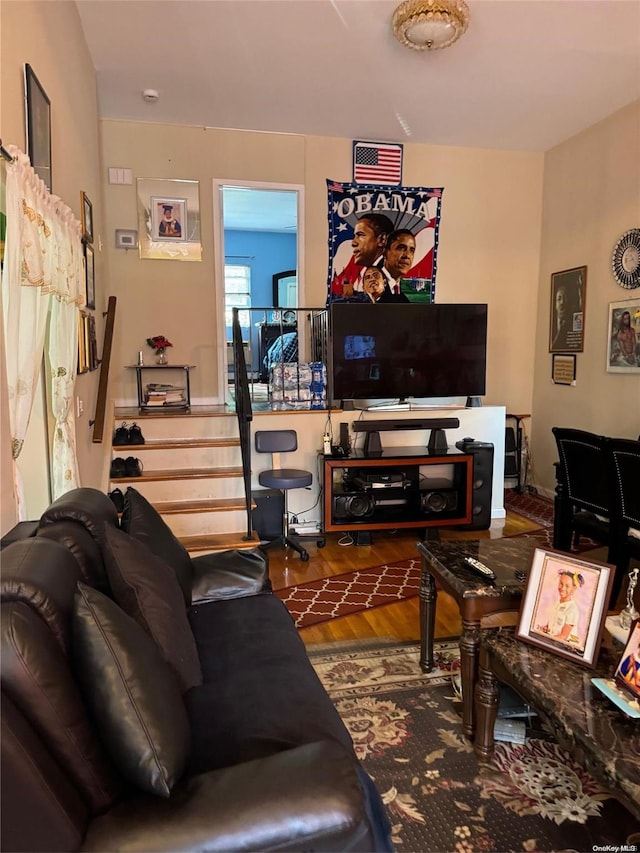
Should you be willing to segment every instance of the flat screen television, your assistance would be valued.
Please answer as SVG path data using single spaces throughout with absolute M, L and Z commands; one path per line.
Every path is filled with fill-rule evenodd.
M 483 396 L 486 392 L 487 304 L 450 304 L 388 303 L 384 304 L 332 303 L 330 311 L 330 392 L 333 400 L 395 400 Z

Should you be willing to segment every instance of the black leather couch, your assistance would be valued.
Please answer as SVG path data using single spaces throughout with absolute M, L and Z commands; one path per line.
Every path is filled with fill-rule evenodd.
M 379 794 L 355 757 L 352 741 L 314 671 L 287 610 L 270 592 L 267 558 L 262 551 L 230 552 L 191 559 L 146 499 L 130 488 L 121 522 L 109 498 L 95 489 L 76 489 L 54 502 L 41 517 L 36 534 L 11 544 L 1 552 L 2 798 L 2 849 L 9 851 L 365 851 L 392 850 L 389 826 Z

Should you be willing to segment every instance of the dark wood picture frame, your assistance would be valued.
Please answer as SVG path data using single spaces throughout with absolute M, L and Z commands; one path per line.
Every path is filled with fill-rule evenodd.
M 91 309 L 95 309 L 95 262 L 93 246 L 89 243 L 85 243 L 84 248 L 85 270 L 86 304 L 86 308 Z
M 552 356 L 552 379 L 554 384 L 567 385 L 567 386 L 575 384 L 576 376 L 576 355 L 569 353 L 554 353 Z
M 551 281 L 549 353 L 584 352 L 584 324 L 586 297 L 587 267 L 582 266 L 557 272 L 551 275 Z
M 81 191 L 81 213 L 82 239 L 87 243 L 92 244 L 94 239 L 93 218 L 93 211 L 92 204 L 87 194 L 83 191 Z
M 51 102 L 31 66 L 26 62 L 25 67 L 25 102 L 27 151 L 31 165 L 36 173 L 44 182 L 51 193 L 52 187 L 51 139 Z
M 579 665 L 591 668 L 595 667 L 602 637 L 613 580 L 614 567 L 608 564 L 594 563 L 568 556 L 564 553 L 536 548 L 523 596 L 516 633 L 518 639 L 569 659 Z M 560 591 L 561 583 L 569 583 L 571 595 L 568 603 L 563 601 Z M 571 633 L 565 638 L 561 638 L 561 630 L 553 631 L 564 621 L 564 626 L 571 625 Z M 577 624 L 569 621 L 570 615 L 566 608 L 572 604 L 575 608 L 574 613 L 578 614 Z M 554 625 L 553 619 L 558 619 L 558 625 Z

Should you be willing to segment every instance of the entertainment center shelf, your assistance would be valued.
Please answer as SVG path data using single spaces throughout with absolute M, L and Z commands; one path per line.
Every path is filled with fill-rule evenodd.
M 355 450 L 347 457 L 323 456 L 323 481 L 322 532 L 359 531 L 423 528 L 469 524 L 472 517 L 473 456 L 451 448 L 433 454 L 423 447 L 394 447 L 373 451 Z M 430 467 L 434 472 L 434 477 L 430 475 Z

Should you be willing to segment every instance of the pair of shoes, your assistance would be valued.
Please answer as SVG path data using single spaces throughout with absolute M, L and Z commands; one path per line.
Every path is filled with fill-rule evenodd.
M 122 492 L 119 488 L 117 488 L 108 493 L 108 496 L 113 503 L 118 513 L 121 514 L 124 510 L 124 496 Z
M 140 428 L 134 421 L 129 428 L 124 421 L 121 426 L 115 429 L 112 442 L 113 446 L 138 445 L 143 445 L 145 441 Z
M 137 477 L 141 476 L 143 467 L 140 459 L 132 457 L 124 458 L 120 457 L 116 457 L 111 461 L 110 476 L 111 479 L 118 479 L 128 477 Z

